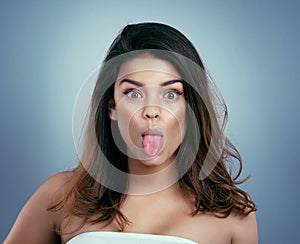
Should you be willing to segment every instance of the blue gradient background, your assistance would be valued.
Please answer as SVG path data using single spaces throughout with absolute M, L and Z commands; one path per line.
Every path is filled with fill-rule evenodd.
M 229 109 L 228 135 L 240 150 L 245 162 L 244 175 L 251 174 L 252 178 L 241 187 L 251 194 L 258 206 L 257 213 L 260 243 L 300 243 L 299 199 L 300 143 L 299 126 L 300 122 L 299 99 L 300 86 L 299 77 L 299 39 L 300 6 L 299 1 L 257 1 L 162 1 L 108 1 L 7 1 L 0 1 L 0 27 L 1 31 L 0 46 L 0 110 L 1 114 L 0 141 L 1 168 L 0 175 L 0 242 L 4 239 L 23 205 L 30 196 L 43 181 L 54 173 L 71 168 L 76 164 L 76 156 L 72 138 L 72 109 L 78 90 L 91 71 L 99 65 L 110 43 L 125 24 L 143 21 L 157 21 L 169 24 L 181 30 L 195 44 L 223 95 Z

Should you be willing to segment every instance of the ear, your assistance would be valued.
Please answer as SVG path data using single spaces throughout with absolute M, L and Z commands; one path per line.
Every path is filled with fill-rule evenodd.
M 116 108 L 109 108 L 109 116 L 111 120 L 117 120 L 117 113 L 115 109 Z
M 108 103 L 109 112 L 109 116 L 111 120 L 117 120 L 117 111 L 115 109 L 115 103 L 113 99 L 111 99 Z

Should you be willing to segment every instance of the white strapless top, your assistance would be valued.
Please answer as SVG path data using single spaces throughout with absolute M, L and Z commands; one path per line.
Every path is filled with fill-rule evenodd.
M 198 244 L 191 240 L 179 237 L 162 235 L 146 234 L 131 233 L 121 232 L 87 232 L 78 235 L 69 240 L 66 244 L 142 244 L 140 243 L 147 244 L 170 244 L 174 243 L 189 244 Z

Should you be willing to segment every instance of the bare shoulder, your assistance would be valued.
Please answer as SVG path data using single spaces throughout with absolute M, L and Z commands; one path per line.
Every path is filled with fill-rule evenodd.
M 57 236 L 55 230 L 59 225 L 63 215 L 48 210 L 49 207 L 58 200 L 58 198 L 67 188 L 68 183 L 72 178 L 73 172 L 63 172 L 54 175 L 49 178 L 37 189 L 24 206 L 20 212 L 7 238 L 4 243 L 6 244 L 13 243 L 56 243 Z
M 231 215 L 228 222 L 232 231 L 232 244 L 257 244 L 258 242 L 258 232 L 257 227 L 256 214 L 255 212 L 251 212 L 246 216 L 244 217 L 235 215 Z
M 258 244 L 258 234 L 257 229 L 256 216 L 255 212 L 250 212 L 247 216 L 243 216 L 232 213 L 228 216 L 224 218 L 216 216 L 210 213 L 205 213 L 199 214 L 189 226 L 189 228 L 187 231 L 195 233 L 193 237 L 199 243 L 204 243 L 245 244 Z
M 67 171 L 65 172 L 61 172 L 51 176 L 39 187 L 33 195 L 28 202 L 28 203 L 35 202 L 35 200 L 38 200 L 39 204 L 46 208 L 47 208 L 62 194 L 68 189 L 68 184 L 71 180 L 73 175 L 73 171 Z
M 49 194 L 49 191 L 53 193 L 53 194 L 61 190 L 65 189 L 72 178 L 74 172 L 70 171 L 64 171 L 66 172 L 61 172 L 53 175 L 46 180 L 41 186 L 38 190 L 43 191 L 47 191 Z
M 61 172 L 51 176 L 40 186 L 30 199 L 27 204 L 34 204 L 34 206 L 37 202 L 43 209 L 44 210 L 46 210 L 58 201 L 60 196 L 63 195 L 68 188 L 70 182 L 74 173 L 71 171 L 64 171 L 66 172 Z M 53 217 L 53 221 L 58 225 L 60 221 L 59 217 L 60 215 L 59 214 L 55 214 L 51 211 L 47 211 L 47 213 Z

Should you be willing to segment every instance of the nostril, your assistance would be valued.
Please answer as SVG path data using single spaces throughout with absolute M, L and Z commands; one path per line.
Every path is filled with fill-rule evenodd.
M 154 106 L 145 106 L 144 110 L 143 111 L 143 117 L 147 119 L 159 119 L 160 117 L 160 112 L 158 107 Z
M 154 115 L 150 114 L 146 114 L 145 116 L 147 117 L 145 118 L 152 119 L 154 118 L 155 119 L 159 118 L 159 114 L 152 114 Z

